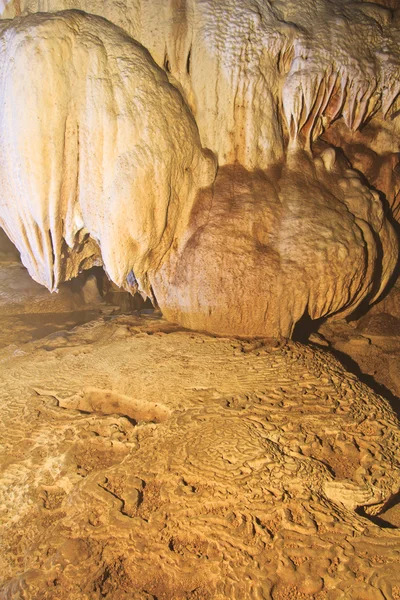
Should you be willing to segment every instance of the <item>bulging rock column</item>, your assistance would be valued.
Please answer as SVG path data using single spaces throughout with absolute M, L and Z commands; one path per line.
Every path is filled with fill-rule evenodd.
M 105 19 L 76 11 L 33 15 L 0 22 L 0 223 L 19 250 L 32 277 L 52 290 L 92 264 L 102 264 L 110 279 L 118 286 L 154 298 L 167 318 L 188 327 L 225 335 L 291 337 L 295 325 L 306 312 L 313 318 L 349 315 L 362 301 L 374 301 L 386 286 L 397 261 L 397 238 L 385 215 L 380 197 L 343 156 L 338 160 L 334 149 L 321 139 L 321 134 L 341 113 L 347 127 L 357 130 L 371 106 L 357 112 L 351 108 L 364 87 L 360 84 L 355 98 L 339 94 L 329 78 L 323 83 L 307 65 L 319 64 L 317 57 L 346 62 L 346 56 L 326 56 L 319 45 L 308 45 L 297 29 L 280 27 L 278 37 L 269 38 L 278 26 L 277 15 L 266 8 L 254 20 L 247 20 L 245 31 L 220 27 L 224 44 L 210 45 L 211 77 L 219 81 L 238 61 L 228 51 L 250 26 L 253 52 L 241 58 L 248 67 L 238 74 L 242 91 L 259 90 L 252 77 L 260 77 L 275 108 L 261 129 L 256 128 L 264 121 L 263 102 L 252 105 L 241 101 L 233 155 L 224 150 L 227 123 L 219 130 L 224 142 L 211 144 L 219 159 L 219 173 L 213 153 L 203 150 L 196 122 L 182 94 L 190 95 L 170 72 L 175 88 L 144 47 Z M 205 132 L 204 115 L 214 111 L 206 96 L 195 94 L 200 130 Z M 209 28 L 213 43 L 221 39 L 206 19 L 200 29 L 203 43 Z M 190 62 L 190 79 L 203 89 L 198 63 Z M 216 97 L 227 114 L 231 107 L 222 86 Z M 281 44 L 293 45 L 283 61 L 273 59 Z M 256 144 L 255 129 L 266 140 L 270 131 L 275 154 L 268 144 Z M 202 60 L 193 46 L 190 61 Z M 230 61 L 220 64 L 221 48 Z M 234 23 L 239 23 L 241 12 L 236 6 Z M 375 80 L 381 82 L 383 72 L 374 71 Z M 298 60 L 293 51 L 309 54 Z M 315 29 L 317 42 L 323 29 Z M 262 45 L 267 37 L 272 47 Z
M 223 335 L 290 337 L 296 324 L 306 312 L 314 319 L 331 316 L 342 318 L 354 311 L 361 302 L 376 299 L 385 287 L 396 264 L 398 251 L 397 238 L 393 228 L 385 217 L 379 196 L 362 182 L 358 173 L 350 169 L 346 161 L 336 161 L 334 149 L 326 148 L 313 159 L 301 151 L 288 156 L 287 163 L 264 172 L 249 172 L 239 166 L 221 167 L 213 187 L 200 192 L 193 210 L 188 229 L 177 247 L 171 249 L 158 270 L 151 277 L 153 289 L 164 316 L 187 327 Z

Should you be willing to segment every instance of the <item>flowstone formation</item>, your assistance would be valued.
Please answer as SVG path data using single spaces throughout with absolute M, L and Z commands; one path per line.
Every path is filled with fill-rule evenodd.
M 213 182 L 215 167 L 213 159 L 202 152 L 195 122 L 177 90 L 169 84 L 166 75 L 154 62 L 148 52 L 119 29 L 101 18 L 73 11 L 52 15 L 36 15 L 0 24 L 2 55 L 0 66 L 1 95 L 0 172 L 0 223 L 20 251 L 22 260 L 33 277 L 52 291 L 83 269 L 103 263 L 109 276 L 116 284 L 137 291 L 136 278 L 140 281 L 142 290 L 150 293 L 146 275 L 149 265 L 157 264 L 185 222 L 198 188 Z
M 102 264 L 115 284 L 151 297 L 167 317 L 186 326 L 222 334 L 252 336 L 290 336 L 301 316 L 343 318 L 364 302 L 371 303 L 381 295 L 396 266 L 398 251 L 394 223 L 399 204 L 398 153 L 400 57 L 399 10 L 372 3 L 321 0 L 249 1 L 112 2 L 47 0 L 5 2 L 2 17 L 19 17 L 1 24 L 2 56 L 0 74 L 2 79 L 1 186 L 0 220 L 33 276 L 50 289 L 93 264 Z M 54 11 L 73 7 L 104 16 L 108 21 L 76 11 L 22 16 L 36 11 Z
M 296 324 L 306 312 L 313 320 L 334 314 L 338 318 L 347 317 L 365 298 L 376 299 L 381 294 L 391 276 L 397 249 L 397 239 L 393 228 L 385 218 L 378 194 L 365 186 L 358 173 L 336 159 L 334 150 L 328 147 L 312 160 L 306 154 L 296 153 L 280 168 L 250 173 L 239 166 L 221 168 L 212 190 L 203 190 L 193 210 L 186 234 L 178 246 L 170 250 L 152 280 L 152 287 L 166 317 L 187 327 L 222 334 L 253 336 L 290 337 Z M 377 267 L 381 277 L 376 278 Z
M 0 31 L 0 225 L 17 247 L 31 276 L 58 296 L 30 281 L 0 235 L 0 599 L 13 600 L 400 600 L 400 490 L 398 402 L 394 395 L 398 381 L 398 294 L 386 299 L 383 313 L 373 311 L 351 325 L 342 319 L 380 298 L 391 281 L 399 254 L 395 219 L 399 217 L 400 13 L 395 0 L 376 3 L 345 0 L 1 0 Z M 389 370 L 379 381 L 394 391 L 386 401 L 344 369 L 327 348 L 330 341 L 333 351 L 371 344 L 370 363 Z M 150 298 L 162 309 L 121 316 L 103 300 L 114 293 L 114 285 Z M 288 339 L 303 316 L 332 318 L 307 346 Z M 102 266 L 113 284 L 98 286 L 99 268 L 73 278 L 94 265 Z
M 12 346 L 0 351 L 1 388 L 0 393 L 0 506 L 1 510 L 0 595 L 6 600 L 234 600 L 397 600 L 400 596 L 400 521 L 385 520 L 400 490 L 398 422 L 388 403 L 348 373 L 330 354 L 292 342 L 244 341 L 185 331 L 161 319 L 122 316 L 102 318 L 21 346 L 17 354 Z

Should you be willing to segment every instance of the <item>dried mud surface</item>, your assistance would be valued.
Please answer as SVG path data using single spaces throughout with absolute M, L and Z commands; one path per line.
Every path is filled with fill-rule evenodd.
M 388 402 L 346 371 L 329 351 L 292 342 L 250 341 L 215 337 L 183 330 L 154 315 L 101 315 L 84 324 L 18 343 L 14 338 L 0 350 L 0 435 L 2 440 L 0 462 L 0 599 L 71 600 L 274 599 L 384 600 L 400 598 L 400 519 L 398 496 L 400 486 L 398 421 Z

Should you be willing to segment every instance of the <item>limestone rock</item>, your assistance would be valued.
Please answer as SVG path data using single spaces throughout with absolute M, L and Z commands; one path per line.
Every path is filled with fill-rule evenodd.
M 389 116 L 387 127 L 397 128 L 399 101 L 399 10 L 392 6 L 360 1 L 296 0 L 158 0 L 128 0 L 103 2 L 99 0 L 3 0 L 2 16 L 7 18 L 39 11 L 52 12 L 70 8 L 76 8 L 99 15 L 120 26 L 149 50 L 155 60 L 179 85 L 196 119 L 203 144 L 217 154 L 220 165 L 238 162 L 248 169 L 264 168 L 284 156 L 288 137 L 292 145 L 307 146 L 340 117 L 353 132 L 378 115 Z
M 294 153 L 283 168 L 251 173 L 240 167 L 224 167 L 220 169 L 213 188 L 202 192 L 194 207 L 188 229 L 180 245 L 172 247 L 152 281 L 153 290 L 165 317 L 191 328 L 210 331 L 220 334 L 279 336 L 291 336 L 296 324 L 306 312 L 314 319 L 330 316 L 341 318 L 351 313 L 365 299 L 372 300 L 380 295 L 390 277 L 397 260 L 397 239 L 393 228 L 385 218 L 379 196 L 362 183 L 359 174 L 335 159 L 335 153 L 328 147 L 313 162 L 303 153 Z
M 371 186 L 380 191 L 384 200 L 388 204 L 395 219 L 400 223 L 400 171 L 399 154 L 400 146 L 399 142 L 400 138 L 398 115 L 394 114 L 391 119 L 384 119 L 377 116 L 368 123 L 360 130 L 352 131 L 340 120 L 334 123 L 324 134 L 323 138 L 330 143 L 342 149 L 354 168 L 363 174 Z
M 24 345 L 24 354 L 17 357 L 0 350 L 0 429 L 2 444 L 0 455 L 0 512 L 7 524 L 1 531 L 0 594 L 4 599 L 19 598 L 141 600 L 154 598 L 192 600 L 323 598 L 328 600 L 381 599 L 400 586 L 399 562 L 400 536 L 398 529 L 380 528 L 380 515 L 395 502 L 400 483 L 397 455 L 399 442 L 398 423 L 388 403 L 350 375 L 327 353 L 293 343 L 248 342 L 181 331 L 165 321 L 131 316 L 94 321 L 70 332 L 63 347 L 52 337 Z
M 154 298 L 167 317 L 187 326 L 225 334 L 289 336 L 305 312 L 313 318 L 348 315 L 362 302 L 373 302 L 381 295 L 397 263 L 398 249 L 390 211 L 374 186 L 385 192 L 393 210 L 397 211 L 396 157 L 400 57 L 397 13 L 379 5 L 345 1 L 338 4 L 322 0 L 286 1 L 154 2 L 101 3 L 83 0 L 74 6 L 102 14 L 121 25 L 149 49 L 160 70 L 145 49 L 103 19 L 74 12 L 32 15 L 2 22 L 3 80 L 0 181 L 3 195 L 0 218 L 33 276 L 52 290 L 83 268 L 102 263 L 113 283 Z M 384 165 L 376 174 L 349 149 L 349 161 L 335 159 L 334 142 L 348 149 L 356 133 Z M 64 0 L 31 0 L 6 6 L 3 15 L 64 8 Z M 26 58 L 35 49 L 34 77 L 25 73 Z M 215 163 L 202 144 L 216 154 L 220 170 L 214 187 Z M 45 102 L 49 94 L 59 99 L 49 108 Z M 38 91 L 46 80 L 46 96 Z M 367 181 L 354 169 L 360 167 Z
M 99 292 L 95 275 L 86 271 L 72 281 L 60 284 L 58 294 L 51 294 L 44 286 L 40 285 L 33 280 L 15 255 L 15 246 L 13 254 L 8 253 L 4 255 L 0 254 L 0 349 L 7 346 L 12 354 L 23 353 L 23 344 L 35 339 L 49 335 L 53 335 L 61 345 L 65 342 L 69 330 L 76 326 L 96 318 L 101 314 L 108 314 L 117 311 L 115 306 L 106 305 Z
M 1 127 L 0 136 L 0 224 L 20 251 L 22 260 L 34 279 L 54 291 L 64 281 L 93 264 L 102 264 L 111 279 L 120 286 L 149 291 L 145 275 L 150 263 L 159 261 L 180 227 L 184 228 L 185 218 L 198 188 L 213 182 L 215 161 L 203 154 L 194 120 L 177 90 L 169 84 L 166 75 L 154 62 L 147 51 L 119 29 L 101 18 L 73 11 L 54 15 L 39 14 L 1 23 L 0 98 Z
M 390 289 L 389 293 L 379 302 L 374 305 L 370 310 L 370 314 L 378 315 L 382 313 L 386 313 L 400 319 L 400 279 L 397 279 L 393 285 Z

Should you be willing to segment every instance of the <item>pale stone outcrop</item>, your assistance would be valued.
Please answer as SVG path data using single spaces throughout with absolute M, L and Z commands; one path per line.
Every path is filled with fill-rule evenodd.
M 147 293 L 146 275 L 149 264 L 157 263 L 184 222 L 198 188 L 211 183 L 214 177 L 214 160 L 202 152 L 195 123 L 179 92 L 169 84 L 166 75 L 154 62 L 148 52 L 119 29 L 101 18 L 68 11 L 54 15 L 40 14 L 1 23 L 0 94 L 0 224 L 20 251 L 22 260 L 34 279 L 53 290 L 83 269 L 95 264 L 103 264 L 110 278 L 120 286 L 136 289 L 137 283 Z
M 137 0 L 115 3 L 24 0 L 4 6 L 3 16 L 75 6 L 102 15 L 122 26 L 143 44 L 167 74 L 158 68 L 146 50 L 105 20 L 75 12 L 20 17 L 2 26 L 2 124 L 0 139 L 3 226 L 18 247 L 32 275 L 51 289 L 92 264 L 102 264 L 115 284 L 152 296 L 167 317 L 192 328 L 237 335 L 291 335 L 295 325 L 307 311 L 312 318 L 349 314 L 362 302 L 378 299 L 394 270 L 398 253 L 396 236 L 375 185 L 397 211 L 398 110 L 400 41 L 397 12 L 373 3 L 317 0 L 267 2 L 263 0 L 144 2 Z M 358 135 L 384 166 L 373 174 L 367 159 L 352 151 Z M 350 161 L 336 160 L 334 149 L 319 141 L 348 149 Z M 202 146 L 212 149 L 220 169 L 214 186 L 215 162 Z M 365 180 L 351 166 L 361 170 L 369 181 Z
M 103 2 L 98 0 L 3 0 L 2 16 L 7 18 L 39 11 L 56 11 L 73 8 L 100 15 L 120 26 L 149 50 L 157 63 L 165 69 L 181 88 L 198 124 L 203 145 L 215 151 L 220 165 L 237 161 L 248 169 L 263 168 L 284 155 L 288 136 L 293 145 L 308 146 L 336 119 L 342 118 L 348 128 L 355 131 L 378 113 L 390 116 L 388 126 L 397 130 L 400 84 L 399 37 L 399 12 L 388 2 L 377 3 L 348 0 L 333 2 L 326 0 L 217 0 L 127 0 Z

